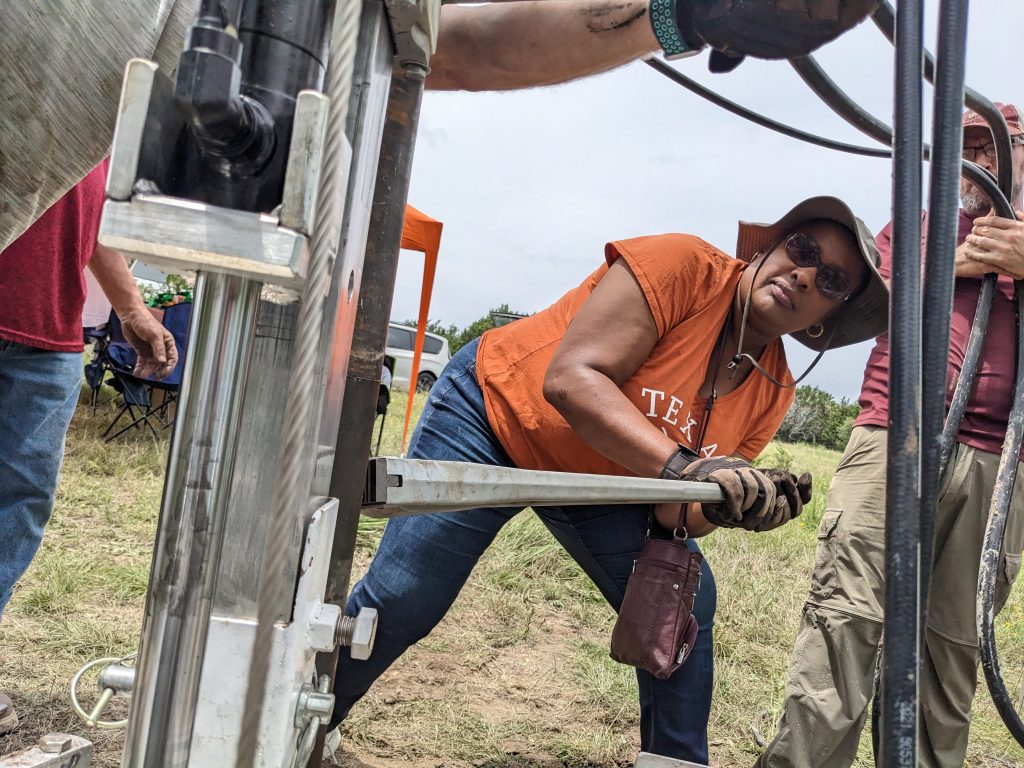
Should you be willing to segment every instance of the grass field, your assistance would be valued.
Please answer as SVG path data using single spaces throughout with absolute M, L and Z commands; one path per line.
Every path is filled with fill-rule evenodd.
M 636 686 L 632 670 L 612 662 L 606 653 L 613 615 L 593 587 L 531 514 L 522 514 L 507 526 L 477 569 L 466 590 L 439 629 L 395 665 L 344 724 L 343 766 L 436 768 L 553 768 L 560 766 L 607 768 L 629 764 L 638 746 Z M 104 445 L 98 438 L 111 414 L 92 417 L 82 405 L 72 426 L 56 509 L 41 552 L 20 585 L 0 627 L 0 690 L 11 693 L 24 723 L 17 733 L 0 741 L 0 754 L 22 747 L 49 729 L 84 733 L 97 742 L 96 766 L 118 766 L 122 732 L 91 732 L 70 713 L 67 680 L 82 663 L 99 656 L 120 656 L 134 649 L 140 627 L 167 446 L 141 433 Z M 758 752 L 751 727 L 771 738 L 789 654 L 814 555 L 816 528 L 838 454 L 808 446 L 772 445 L 765 462 L 814 472 L 818 493 L 800 521 L 767 535 L 719 532 L 702 542 L 720 589 L 715 641 L 717 672 L 711 728 L 713 766 L 750 766 Z M 1024 766 L 1024 754 L 1008 736 L 984 691 L 978 696 L 968 766 Z M 998 622 L 1001 660 L 1010 691 L 1019 691 L 1024 660 L 1024 602 L 1016 595 Z M 397 452 L 406 397 L 397 392 L 386 422 L 382 453 Z M 367 519 L 360 528 L 358 565 L 365 567 L 383 526 Z M 865 736 L 858 765 L 872 764 Z M 122 716 L 126 708 L 119 702 L 113 714 Z

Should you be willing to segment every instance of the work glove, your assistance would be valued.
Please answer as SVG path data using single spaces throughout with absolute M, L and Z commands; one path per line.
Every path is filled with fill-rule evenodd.
M 769 478 L 742 459 L 725 456 L 697 460 L 687 466 L 679 480 L 714 482 L 722 489 L 723 502 L 701 502 L 702 513 L 709 522 L 717 526 L 750 530 L 761 530 L 761 526 L 767 524 L 776 516 L 776 488 Z
M 675 0 L 675 13 L 680 33 L 691 48 L 699 48 L 702 43 L 715 48 L 709 66 L 714 72 L 729 71 L 740 63 L 745 55 L 768 59 L 794 58 L 806 55 L 852 28 L 876 9 L 881 0 Z
M 797 477 L 791 472 L 781 469 L 763 469 L 759 471 L 773 484 L 776 492 L 774 509 L 771 515 L 761 523 L 754 530 L 761 532 L 775 529 L 797 517 L 802 513 L 803 505 L 811 501 L 812 495 L 812 477 L 810 473 L 806 472 Z

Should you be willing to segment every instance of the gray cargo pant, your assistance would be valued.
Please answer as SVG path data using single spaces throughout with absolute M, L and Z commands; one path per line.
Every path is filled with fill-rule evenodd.
M 757 763 L 770 768 L 835 768 L 853 764 L 873 689 L 875 663 L 882 632 L 884 569 L 885 474 L 887 429 L 860 426 L 854 430 L 833 479 L 818 535 L 818 550 L 811 585 L 794 648 L 777 734 Z M 979 654 L 975 618 L 975 597 L 981 549 L 999 456 L 959 444 L 944 481 L 938 511 L 923 674 L 920 683 L 920 765 L 932 768 L 959 768 L 965 761 L 971 706 L 977 683 Z M 1024 496 L 1020 493 L 1024 472 L 1018 471 L 996 586 L 997 611 L 1003 607 L 1020 567 L 1020 554 L 1024 546 Z

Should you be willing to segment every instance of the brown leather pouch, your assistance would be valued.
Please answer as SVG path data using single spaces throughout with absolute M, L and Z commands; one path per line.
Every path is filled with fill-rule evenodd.
M 689 549 L 683 539 L 649 539 L 644 544 L 635 562 L 612 634 L 610 655 L 616 661 L 643 669 L 660 679 L 667 679 L 684 663 L 695 643 L 699 626 L 692 613 L 700 578 L 702 555 Z

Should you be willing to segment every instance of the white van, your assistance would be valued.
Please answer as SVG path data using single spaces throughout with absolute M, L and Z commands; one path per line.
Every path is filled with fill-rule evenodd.
M 389 325 L 386 354 L 395 360 L 392 376 L 393 386 L 408 391 L 416 332 L 415 328 L 391 322 Z M 450 359 L 449 344 L 445 337 L 426 331 L 417 380 L 417 391 L 429 391 Z

